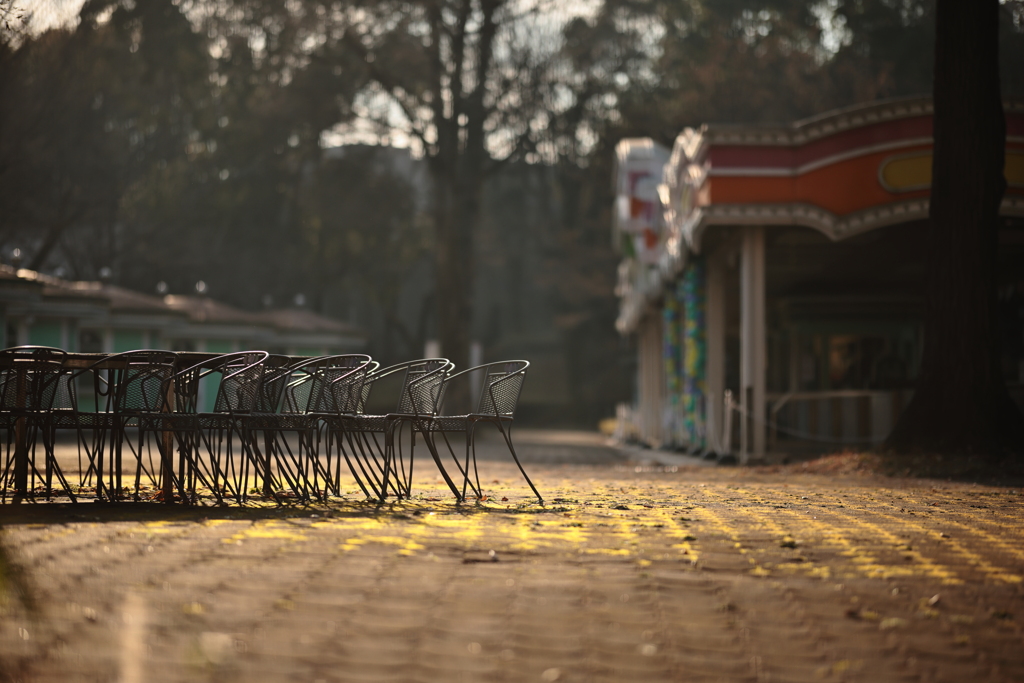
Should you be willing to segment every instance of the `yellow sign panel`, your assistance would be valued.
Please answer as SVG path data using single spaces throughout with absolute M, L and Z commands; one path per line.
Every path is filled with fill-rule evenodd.
M 879 165 L 879 181 L 884 188 L 891 192 L 903 192 L 930 188 L 931 182 L 932 152 L 928 150 L 888 157 Z M 1006 154 L 1004 175 L 1009 186 L 1024 187 L 1024 151 L 1008 150 Z
M 1020 187 L 1024 187 L 1024 151 L 1011 151 L 1007 150 L 1004 175 L 1009 186 Z

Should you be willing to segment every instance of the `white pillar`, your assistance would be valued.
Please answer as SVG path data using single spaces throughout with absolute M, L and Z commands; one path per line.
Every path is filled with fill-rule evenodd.
M 762 458 L 765 453 L 765 427 L 763 422 L 765 415 L 766 363 L 765 242 L 763 226 L 750 226 L 744 229 L 741 251 L 741 317 L 740 400 L 745 413 L 741 423 L 741 462 Z
M 471 402 L 474 410 L 478 406 L 484 378 L 480 370 L 471 374 L 470 384 Z M 483 363 L 483 349 L 481 341 L 475 341 L 470 342 L 469 357 L 469 367 L 477 367 Z
M 788 391 L 792 393 L 800 391 L 800 385 L 802 357 L 800 349 L 800 338 L 795 328 L 791 328 L 788 338 L 789 346 L 789 370 Z
M 16 326 L 16 338 L 11 346 L 20 346 L 29 344 L 31 324 L 34 320 L 30 315 L 30 317 L 20 320 Z
M 653 438 L 653 413 L 655 409 L 652 389 L 651 326 L 650 315 L 645 315 L 638 325 L 639 338 L 638 343 L 638 388 L 641 431 L 641 439 L 648 444 Z
M 663 428 L 665 382 L 662 352 L 662 337 L 660 311 L 654 310 L 647 313 L 638 326 L 638 409 L 640 413 L 641 437 L 653 446 L 659 446 L 664 441 Z
M 726 303 L 725 290 L 726 264 L 720 255 L 709 255 L 706 261 L 706 300 L 705 313 L 706 341 L 705 370 L 706 386 L 705 407 L 708 448 L 721 454 L 727 447 L 722 438 L 724 422 L 725 358 Z

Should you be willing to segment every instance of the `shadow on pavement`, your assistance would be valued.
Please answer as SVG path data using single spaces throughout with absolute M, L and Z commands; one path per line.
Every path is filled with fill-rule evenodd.
M 243 505 L 224 504 L 168 505 L 161 502 L 100 502 L 84 501 L 77 503 L 34 501 L 0 503 L 0 526 L 14 525 L 136 521 L 197 522 L 215 519 L 230 520 L 294 519 L 316 517 L 388 517 L 394 519 L 410 518 L 425 514 L 529 514 L 561 511 L 557 504 L 518 503 L 509 506 L 473 501 L 457 504 L 447 490 L 415 492 L 411 499 L 400 501 L 390 499 L 384 502 L 350 498 L 332 499 L 325 503 L 309 502 L 285 498 L 274 500 L 253 500 Z M 518 455 L 528 473 L 531 466 L 616 466 L 628 462 L 628 458 L 619 450 L 607 444 L 605 437 L 595 432 L 539 430 L 514 430 L 512 439 Z M 490 469 L 498 462 L 514 467 L 512 456 L 496 428 L 485 425 L 477 435 L 477 458 Z M 456 454 L 464 455 L 464 442 L 459 434 L 449 440 Z

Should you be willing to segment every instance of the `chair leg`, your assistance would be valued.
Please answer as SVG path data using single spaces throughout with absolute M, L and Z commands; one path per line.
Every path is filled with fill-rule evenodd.
M 325 461 L 321 461 L 320 442 L 320 434 L 318 426 L 314 423 L 304 430 L 307 451 L 307 455 L 311 460 L 315 469 L 323 479 L 323 489 L 319 487 L 319 482 L 315 482 L 316 494 L 319 500 L 325 501 L 333 488 L 330 456 L 329 452 L 325 452 Z
M 63 474 L 56 460 L 55 453 L 56 430 L 51 430 L 48 437 L 44 437 L 44 446 L 47 450 L 47 457 L 49 461 L 48 467 L 48 471 L 55 474 L 64 491 L 66 492 L 73 503 L 78 502 L 66 478 Z M 50 483 L 49 480 L 46 485 L 49 493 Z
M 472 458 L 473 478 L 478 497 L 482 497 L 482 488 L 479 479 L 479 475 L 475 447 L 475 430 L 478 423 L 472 421 L 467 427 L 467 450 L 466 473 L 467 481 L 470 476 L 469 466 L 470 458 L 470 453 Z
M 433 441 L 429 436 L 429 430 L 424 424 L 419 430 L 423 437 L 429 452 L 444 480 L 455 497 L 458 503 L 465 500 L 464 492 L 460 492 L 443 466 L 440 457 Z M 414 423 L 410 428 L 414 439 L 416 430 Z
M 263 495 L 269 498 L 273 493 L 273 478 L 270 472 L 270 436 L 269 432 L 263 431 Z
M 387 491 L 391 466 L 390 459 L 391 461 L 392 451 L 391 440 L 388 438 L 385 439 L 385 447 L 382 477 L 382 482 L 379 499 L 382 503 L 387 494 Z
M 465 449 L 465 466 L 459 462 L 458 456 L 454 455 L 454 450 L 444 431 L 432 432 L 430 434 L 440 433 L 446 445 L 452 460 L 463 479 L 463 486 L 461 494 L 462 501 L 466 499 L 466 491 L 467 483 L 479 499 L 481 494 L 478 487 L 474 486 L 472 481 L 468 480 L 468 474 L 467 470 L 469 461 L 469 452 L 468 431 L 464 433 L 466 439 L 464 443 Z M 435 449 L 437 449 L 436 440 L 432 438 L 432 442 Z
M 351 472 L 367 498 L 379 497 L 382 485 L 380 478 L 370 464 L 364 445 L 364 441 L 360 438 L 347 431 L 336 432 L 339 448 L 345 458 Z M 366 480 L 366 486 L 356 470 L 356 464 Z M 344 442 L 349 443 L 346 449 Z
M 369 458 L 368 462 L 372 460 L 383 479 L 383 474 L 390 466 L 386 445 L 386 434 L 382 437 L 385 441 L 383 448 L 377 438 L 377 434 L 371 432 L 368 437 L 364 432 L 362 442 L 366 448 L 365 452 L 369 454 Z M 392 491 L 396 496 L 400 495 L 399 485 L 391 480 L 390 485 Z M 381 490 L 382 496 L 386 496 L 387 487 L 382 479 Z
M 406 475 L 405 460 L 401 440 L 401 434 L 403 425 L 403 421 L 395 421 L 388 428 L 387 437 L 387 441 L 391 443 L 392 461 L 392 465 L 394 469 L 395 480 L 398 485 L 398 489 L 396 494 L 399 499 L 408 498 L 411 491 L 411 479 Z
M 497 424 L 519 469 L 541 504 L 544 502 L 542 497 L 526 473 L 519 460 L 511 440 L 510 434 L 511 426 L 507 432 L 499 421 Z

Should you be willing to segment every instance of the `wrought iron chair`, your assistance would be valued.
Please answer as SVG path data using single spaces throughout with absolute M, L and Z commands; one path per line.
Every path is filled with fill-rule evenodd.
M 543 503 L 543 499 L 524 469 L 514 448 L 511 438 L 511 427 L 529 362 L 524 360 L 513 360 L 492 363 L 470 368 L 450 376 L 445 381 L 445 393 L 453 382 L 479 382 L 475 410 L 459 415 L 439 415 L 430 422 L 431 436 L 440 433 L 463 478 L 462 496 L 466 496 L 467 484 L 477 496 L 481 495 L 475 448 L 476 427 L 481 423 L 492 423 L 498 427 L 514 460 L 539 502 Z M 447 437 L 447 433 L 463 433 L 465 438 L 465 463 L 461 466 Z
M 320 415 L 323 440 L 326 446 L 326 456 L 329 470 L 333 460 L 332 493 L 340 496 L 341 463 L 344 459 L 350 472 L 365 495 L 372 498 L 371 493 L 363 479 L 373 482 L 371 486 L 376 491 L 380 488 L 382 465 L 375 449 L 366 449 L 362 441 L 357 439 L 356 432 L 345 428 L 347 423 L 364 414 L 366 402 L 372 387 L 372 381 L 366 381 L 380 369 L 380 363 L 372 360 L 355 371 L 337 378 L 328 385 L 331 397 L 330 410 Z M 376 467 L 367 467 L 371 460 Z
M 278 354 L 270 354 L 264 362 L 264 368 L 258 403 L 253 413 L 253 421 L 259 416 L 276 414 L 280 408 L 285 387 L 291 376 L 292 367 L 298 363 L 305 361 L 305 357 L 298 359 L 290 356 Z M 268 442 L 263 452 L 259 447 L 259 435 L 253 429 L 253 467 L 257 480 L 262 479 L 262 490 L 265 495 L 271 495 L 278 487 L 278 481 L 272 472 L 273 444 Z M 268 434 L 264 434 L 267 441 L 273 437 Z
M 64 363 L 67 353 L 61 349 L 39 346 L 23 346 L 0 350 L 0 426 L 7 432 L 3 466 L 0 476 L 0 491 L 5 502 L 8 490 L 12 489 L 16 499 L 29 495 L 38 481 L 42 482 L 48 499 L 52 494 L 52 479 L 56 476 L 62 488 L 74 502 L 75 497 L 55 458 L 52 426 L 50 421 L 53 404 L 65 376 Z M 39 472 L 36 459 L 36 445 L 41 434 L 44 448 L 43 473 Z
M 360 386 L 371 359 L 362 353 L 300 359 L 265 373 L 263 399 L 259 408 L 250 418 L 250 430 L 255 438 L 253 447 L 258 466 L 263 471 L 263 491 L 265 495 L 274 495 L 282 483 L 287 483 L 296 497 L 308 499 L 310 494 L 321 499 L 328 491 L 337 489 L 331 470 L 330 454 L 325 465 L 320 458 L 320 417 L 336 413 L 332 385 L 345 378 L 359 379 Z M 293 449 L 287 437 L 291 433 L 297 436 L 297 447 Z M 260 453 L 257 432 L 261 433 L 264 450 Z M 279 482 L 273 477 L 275 466 L 284 482 Z M 268 389 L 266 384 L 268 375 L 272 386 Z
M 160 464 L 154 463 L 152 445 L 147 436 L 154 436 L 153 417 L 166 415 L 171 409 L 172 379 L 176 371 L 177 353 L 160 350 L 134 350 L 104 357 L 82 369 L 69 373 L 61 395 L 69 398 L 68 405 L 53 410 L 54 429 L 74 429 L 77 435 L 81 473 L 80 486 L 87 486 L 95 476 L 96 499 L 118 500 L 124 496 L 123 476 L 124 446 L 135 463 L 132 499 L 138 501 L 143 476 L 169 490 L 170 482 L 164 480 L 173 476 L 169 439 L 157 438 L 156 443 Z M 82 467 L 81 454 L 84 450 L 88 457 L 88 467 Z M 128 437 L 134 427 L 135 439 Z
M 196 500 L 196 483 L 201 483 L 209 488 L 220 504 L 226 495 L 232 495 L 239 503 L 246 499 L 250 464 L 253 460 L 249 418 L 260 402 L 264 364 L 269 355 L 266 351 L 244 351 L 211 357 L 176 373 L 173 378 L 173 387 L 175 411 L 149 418 L 157 422 L 150 429 L 172 431 L 178 450 L 178 488 L 183 500 Z M 203 385 L 216 391 L 211 411 L 203 411 L 200 402 Z M 239 457 L 235 457 L 236 443 L 241 452 Z
M 459 491 L 441 465 L 428 434 L 430 421 L 436 413 L 444 380 L 454 365 L 446 359 L 434 358 L 406 362 L 378 370 L 367 376 L 360 392 L 360 410 L 354 414 L 339 414 L 325 418 L 329 443 L 337 444 L 359 486 L 367 496 L 383 500 L 390 491 L 400 498 L 411 494 L 416 433 L 420 433 L 449 488 L 459 498 Z M 389 379 L 401 379 L 396 411 L 384 414 L 366 414 L 364 410 L 374 388 Z M 410 446 L 407 469 L 401 443 L 401 431 L 404 426 L 409 426 Z

